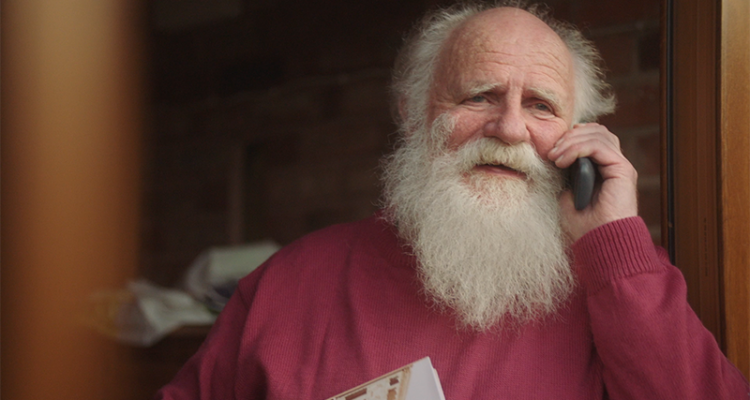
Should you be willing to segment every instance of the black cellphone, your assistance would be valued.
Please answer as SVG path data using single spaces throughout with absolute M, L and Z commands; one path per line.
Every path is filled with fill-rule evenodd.
M 587 157 L 583 157 L 577 159 L 569 168 L 569 181 L 574 197 L 574 203 L 576 210 L 580 211 L 587 207 L 591 202 L 594 190 L 596 170 L 592 161 Z

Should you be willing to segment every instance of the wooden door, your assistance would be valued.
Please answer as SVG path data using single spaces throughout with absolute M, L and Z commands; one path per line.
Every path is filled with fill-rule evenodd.
M 746 376 L 750 376 L 750 244 L 750 4 L 745 0 L 667 0 L 665 4 L 663 80 L 664 105 L 663 212 L 663 235 L 675 262 L 685 275 L 688 285 L 690 303 L 705 325 L 715 336 L 728 357 Z

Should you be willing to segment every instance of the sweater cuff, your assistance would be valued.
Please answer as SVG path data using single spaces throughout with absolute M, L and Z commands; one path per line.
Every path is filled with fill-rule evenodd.
M 613 281 L 638 274 L 660 271 L 664 268 L 657 255 L 656 250 L 644 221 L 639 217 L 631 217 L 611 222 L 601 226 L 589 232 L 572 245 L 574 261 L 580 281 L 590 294 L 594 293 Z

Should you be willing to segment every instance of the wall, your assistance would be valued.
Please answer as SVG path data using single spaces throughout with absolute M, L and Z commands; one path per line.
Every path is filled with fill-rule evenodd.
M 389 70 L 404 33 L 426 8 L 447 3 L 430 0 L 357 2 L 331 1 L 316 7 L 309 2 L 244 1 L 239 15 L 176 29 L 150 29 L 152 102 L 146 161 L 141 275 L 165 285 L 176 283 L 192 260 L 205 248 L 267 237 L 284 244 L 310 231 L 334 223 L 366 217 L 376 210 L 379 190 L 378 161 L 393 145 L 395 128 L 390 117 L 387 93 Z M 549 1 L 555 15 L 579 25 L 600 48 L 619 101 L 618 112 L 601 120 L 621 139 L 623 149 L 638 170 L 640 207 L 656 242 L 660 241 L 659 127 L 659 2 L 646 0 L 603 2 L 593 0 Z

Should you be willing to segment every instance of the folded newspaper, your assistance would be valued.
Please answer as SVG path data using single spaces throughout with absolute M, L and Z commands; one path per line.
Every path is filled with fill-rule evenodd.
M 445 400 L 441 385 L 436 371 L 432 366 L 430 358 L 427 357 L 393 371 L 373 380 L 351 389 L 326 400 Z

